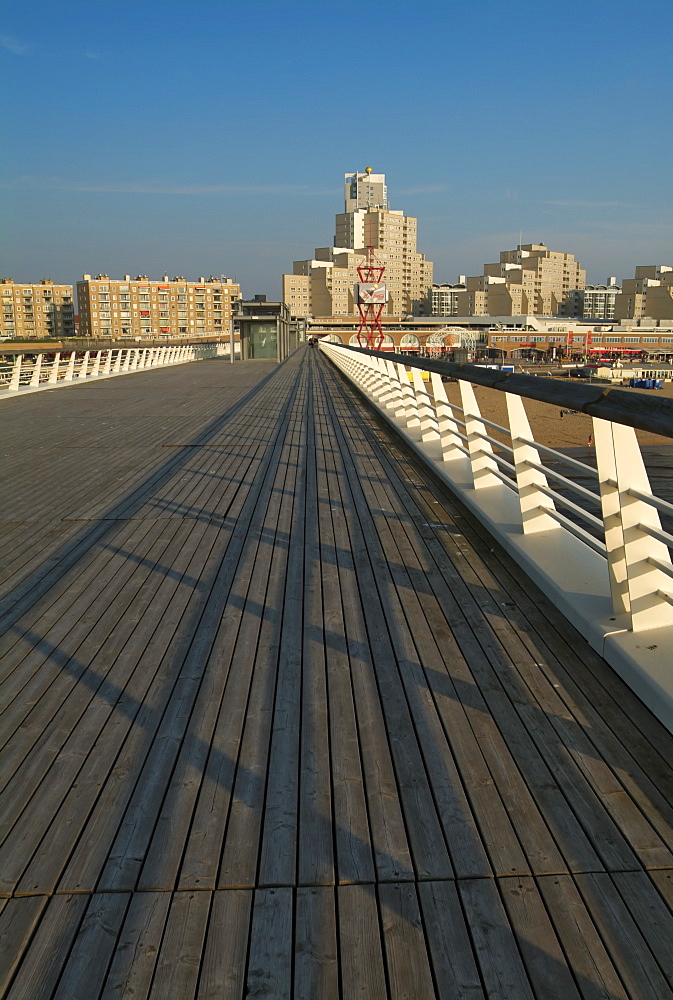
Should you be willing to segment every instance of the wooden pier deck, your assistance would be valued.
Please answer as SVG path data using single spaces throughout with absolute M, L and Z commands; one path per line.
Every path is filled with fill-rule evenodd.
M 2 441 L 0 608 L 1 701 L 0 996 L 25 1000 L 241 1000 L 246 996 L 311 1000 L 478 1000 L 665 1000 L 673 997 L 673 739 L 442 486 L 410 456 L 319 352 L 302 347 L 284 365 L 207 361 L 33 395 L 1 403 Z

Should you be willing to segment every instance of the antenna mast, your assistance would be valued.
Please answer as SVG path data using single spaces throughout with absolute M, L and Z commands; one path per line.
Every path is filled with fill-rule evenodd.
M 359 282 L 355 287 L 355 297 L 360 317 L 360 324 L 357 335 L 359 346 L 374 350 L 381 350 L 384 336 L 380 318 L 388 299 L 387 285 L 382 281 L 386 266 L 376 257 L 374 245 L 367 244 L 367 255 L 360 263 L 357 269 Z M 372 172 L 372 168 L 367 166 L 366 171 L 368 181 Z M 371 189 L 369 189 L 367 199 L 369 209 L 371 200 Z

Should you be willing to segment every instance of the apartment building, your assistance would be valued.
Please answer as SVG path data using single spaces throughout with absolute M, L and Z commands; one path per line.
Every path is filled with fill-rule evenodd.
M 0 338 L 5 339 L 23 338 L 30 339 L 73 337 L 75 333 L 74 318 L 73 285 L 55 283 L 47 278 L 35 283 L 18 283 L 10 278 L 2 278 L 0 282 L 2 305 L 0 312 Z
M 614 317 L 616 321 L 631 320 L 638 321 L 648 317 L 654 320 L 666 320 L 673 319 L 673 267 L 666 265 L 640 265 L 635 268 L 635 276 L 631 279 L 625 279 L 622 284 L 621 293 L 616 296 Z
M 128 274 L 117 280 L 101 273 L 94 278 L 86 274 L 77 285 L 80 334 L 85 337 L 122 339 L 153 338 L 207 337 L 228 335 L 231 327 L 232 305 L 240 296 L 240 286 L 226 277 L 189 281 L 182 277 L 153 279 L 140 275 L 133 279 Z
M 444 316 L 448 317 L 461 315 L 460 310 L 461 299 L 460 293 L 466 291 L 466 277 L 462 274 L 456 284 L 449 283 L 433 284 L 429 298 L 429 315 L 439 317 Z
M 621 292 L 621 288 L 616 281 L 616 277 L 609 277 L 607 284 L 588 285 L 583 289 L 571 293 L 569 301 L 570 307 L 567 315 L 581 317 L 586 320 L 592 320 L 613 321 L 615 316 L 615 303 L 617 295 Z
M 356 172 L 344 174 L 344 196 L 346 213 L 354 212 L 360 209 L 368 210 L 388 208 L 388 198 L 385 174 L 374 174 L 370 166 L 361 173 Z
M 544 244 L 519 244 L 515 250 L 501 251 L 498 262 L 485 264 L 481 275 L 460 278 L 465 290 L 457 289 L 452 299 L 453 315 L 475 316 L 488 315 L 494 316 L 525 315 L 552 316 L 572 314 L 573 294 L 585 286 L 586 273 L 572 254 L 549 250 Z
M 483 273 L 503 276 L 509 283 L 520 284 L 528 300 L 528 310 L 530 314 L 552 316 L 565 315 L 566 305 L 572 292 L 577 289 L 584 289 L 586 282 L 586 272 L 571 253 L 550 250 L 543 244 L 519 244 L 516 249 L 500 252 L 499 263 L 485 266 Z
M 293 273 L 282 276 L 283 299 L 294 316 L 357 315 L 357 309 L 352 291 L 358 280 L 357 268 L 363 261 L 368 246 L 374 247 L 377 258 L 385 267 L 384 281 L 388 287 L 389 299 L 386 309 L 388 315 L 420 314 L 427 310 L 427 302 L 432 283 L 433 265 L 417 249 L 417 220 L 400 211 L 388 209 L 385 174 L 345 174 L 344 194 L 345 212 L 336 215 L 334 244 L 330 247 L 317 247 L 312 258 L 293 262 Z

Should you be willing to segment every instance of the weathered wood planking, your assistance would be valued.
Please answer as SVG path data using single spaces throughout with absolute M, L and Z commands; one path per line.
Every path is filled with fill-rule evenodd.
M 533 998 L 583 1000 L 673 996 L 673 741 L 493 544 L 457 502 L 412 458 L 319 352 L 303 350 L 280 367 L 209 363 L 168 370 L 157 400 L 148 395 L 158 373 L 108 383 L 104 395 L 49 394 L 37 409 L 52 422 L 32 465 L 22 451 L 25 429 L 16 429 L 16 495 L 0 484 L 14 518 L 34 490 L 32 515 L 16 521 L 17 554 L 4 565 L 15 591 L 1 603 L 3 761 L 0 929 L 4 944 L 6 997 L 26 1000 L 290 997 L 297 1000 Z M 127 421 L 136 421 L 144 433 L 119 441 Z M 60 412 L 72 446 L 65 447 L 55 424 Z M 15 401 L 28 410 L 40 395 Z M 76 436 L 86 416 L 87 439 Z

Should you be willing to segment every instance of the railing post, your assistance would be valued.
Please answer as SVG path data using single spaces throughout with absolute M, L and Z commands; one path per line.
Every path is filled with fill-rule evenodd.
M 464 380 L 459 380 L 462 402 L 473 483 L 475 489 L 498 485 L 500 481 L 491 470 L 496 469 L 497 464 L 492 457 L 493 451 L 491 444 L 483 438 L 486 433 L 472 384 Z
M 360 380 L 363 385 L 370 394 L 378 398 L 381 384 L 380 373 L 378 367 L 377 360 L 368 356 L 358 358 L 360 376 Z
M 71 352 L 64 377 L 64 381 L 72 381 L 74 377 L 74 373 L 76 360 L 76 352 Z
M 405 412 L 405 408 L 399 376 L 397 369 L 394 363 L 386 359 L 383 362 L 388 378 L 389 391 L 385 398 L 385 404 L 387 408 L 392 410 L 396 418 L 402 418 Z
M 442 461 L 449 461 L 464 456 L 464 446 L 460 436 L 458 424 L 454 416 L 452 407 L 449 402 L 445 387 L 439 374 L 434 371 L 431 375 L 431 380 L 435 402 L 435 409 L 442 452 Z
M 657 566 L 657 562 L 672 567 L 668 546 L 650 535 L 643 526 L 661 531 L 660 517 L 655 507 L 629 494 L 630 488 L 651 496 L 651 490 L 635 430 L 628 426 L 594 418 L 593 423 L 598 475 L 603 515 L 614 614 L 629 613 L 633 632 L 673 624 L 673 605 L 661 595 L 661 591 L 670 594 L 673 589 L 672 578 Z
M 531 429 L 522 398 L 511 393 L 505 393 L 506 397 L 513 454 L 513 462 L 516 472 L 523 531 L 526 534 L 560 528 L 560 524 L 545 512 L 550 509 L 556 509 L 553 500 L 540 490 L 539 486 L 548 487 L 547 477 L 540 470 L 532 467 L 531 462 L 540 464 L 540 457 L 537 449 L 523 440 L 533 441 Z
M 100 371 L 100 367 L 102 358 L 102 351 L 100 350 L 96 352 L 94 359 L 91 373 L 91 377 L 94 378 L 98 377 Z
M 18 391 L 20 386 L 21 367 L 22 365 L 23 355 L 16 355 L 11 377 L 8 388 L 12 391 Z
M 416 396 L 413 388 L 409 381 L 407 370 L 404 364 L 397 362 L 397 367 L 401 390 L 404 409 L 404 417 L 408 427 L 416 427 L 420 426 L 420 421 Z
M 120 373 L 122 369 L 123 349 L 119 347 L 117 355 L 114 366 L 112 370 L 114 374 Z
M 413 368 L 414 387 L 418 409 L 422 441 L 426 442 L 439 440 L 439 430 L 436 412 L 425 382 L 419 369 Z
M 58 378 L 60 362 L 60 352 L 56 352 L 49 375 L 48 379 L 48 383 L 53 384 L 58 383 Z
M 111 371 L 113 353 L 112 349 L 109 349 L 106 354 L 106 358 L 102 374 L 105 375 L 109 375 Z
M 128 372 L 130 369 L 132 357 L 132 348 L 126 348 L 125 357 L 120 370 L 123 372 Z
M 78 379 L 86 379 L 87 375 L 90 352 L 87 350 L 82 361 L 78 374 Z
M 30 386 L 38 386 L 40 382 L 40 377 L 43 354 L 38 354 L 35 362 L 30 382 Z

